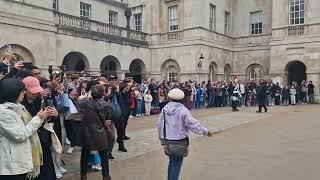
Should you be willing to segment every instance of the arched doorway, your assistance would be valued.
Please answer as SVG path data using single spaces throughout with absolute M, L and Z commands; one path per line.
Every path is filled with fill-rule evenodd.
M 89 63 L 86 57 L 82 53 L 78 52 L 70 52 L 64 57 L 62 65 L 65 65 L 66 67 L 66 71 L 71 72 L 79 72 L 89 70 Z
M 119 74 L 117 73 L 121 71 L 121 66 L 119 60 L 115 57 L 110 55 L 103 58 L 103 59 L 100 65 L 100 69 L 102 74 L 108 74 L 106 75 L 110 74 L 117 75 Z
M 254 64 L 250 65 L 247 69 L 247 80 L 254 81 L 258 81 L 262 79 L 263 77 L 263 67 L 261 65 L 257 64 Z
M 286 82 L 290 84 L 293 82 L 298 82 L 296 83 L 301 84 L 302 81 L 307 79 L 306 68 L 305 64 L 300 61 L 292 61 L 287 64 L 284 71 L 285 71 Z
M 225 81 L 229 81 L 230 79 L 231 72 L 231 68 L 230 64 L 226 64 L 224 70 L 224 79 Z
M 140 83 L 142 82 L 143 78 L 145 78 L 146 68 L 144 62 L 140 59 L 134 59 L 131 63 L 129 69 L 129 70 L 132 75 L 135 82 Z
M 166 80 L 171 82 L 179 80 L 180 67 L 178 63 L 174 60 L 171 59 L 167 60 L 163 63 L 161 67 L 161 71 L 163 75 L 163 78 L 166 79 Z
M 5 56 L 6 54 L 11 53 L 15 55 L 17 61 L 19 61 L 20 60 L 25 62 L 26 63 L 30 63 L 30 64 L 34 63 L 34 57 L 30 50 L 29 50 L 23 46 L 16 44 L 8 44 L 0 48 L 0 59 L 2 60 Z
M 217 68 L 217 64 L 213 62 L 209 65 L 209 66 L 208 81 L 209 79 L 212 83 L 212 81 L 216 81 Z

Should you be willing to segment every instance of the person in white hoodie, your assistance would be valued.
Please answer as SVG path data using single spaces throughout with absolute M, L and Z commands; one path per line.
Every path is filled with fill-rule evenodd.
M 290 89 L 290 95 L 291 101 L 291 105 L 295 105 L 296 103 L 296 90 L 293 84 Z
M 36 114 L 36 116 L 32 118 L 23 105 L 19 104 L 23 101 L 25 93 L 25 86 L 21 81 L 14 79 L 5 79 L 0 81 L 0 154 L 0 179 L 9 180 L 25 180 L 28 173 L 30 178 L 34 178 L 39 174 L 42 157 L 42 150 L 37 132 L 37 131 L 42 125 L 44 118 L 49 117 L 53 112 L 49 109 L 42 110 Z
M 145 112 L 147 116 L 150 116 L 151 104 L 151 103 L 153 100 L 152 95 L 151 97 L 151 92 L 152 91 L 148 90 L 146 95 L 144 96 L 145 106 Z
M 240 81 L 240 103 L 242 107 L 245 107 L 246 103 L 246 100 L 245 87 L 242 81 Z

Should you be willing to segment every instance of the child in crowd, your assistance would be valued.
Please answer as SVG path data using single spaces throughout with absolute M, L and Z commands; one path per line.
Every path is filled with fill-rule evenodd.
M 292 85 L 290 89 L 291 104 L 291 105 L 295 105 L 296 103 L 296 90 L 294 86 Z
M 136 100 L 137 100 L 136 113 L 136 117 L 140 117 L 143 116 L 142 111 L 142 100 L 143 102 L 142 94 L 137 88 L 134 92 Z
M 145 103 L 145 107 L 146 115 L 149 116 L 150 114 L 151 107 L 151 103 L 153 100 L 152 95 L 151 97 L 151 92 L 152 91 L 148 90 L 146 95 L 144 97 Z
M 135 92 L 134 94 L 135 89 L 133 86 L 131 94 L 131 103 L 130 107 L 131 111 L 130 118 L 132 118 L 133 117 L 136 105 L 135 102 Z

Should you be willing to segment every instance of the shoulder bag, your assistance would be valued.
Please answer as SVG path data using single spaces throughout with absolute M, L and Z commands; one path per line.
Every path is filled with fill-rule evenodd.
M 163 131 L 164 139 L 164 150 L 166 155 L 168 156 L 183 157 L 187 157 L 189 149 L 188 150 L 189 144 L 189 139 L 187 136 L 185 139 L 179 140 L 167 140 L 166 135 L 166 121 L 165 114 L 163 111 L 164 123 Z

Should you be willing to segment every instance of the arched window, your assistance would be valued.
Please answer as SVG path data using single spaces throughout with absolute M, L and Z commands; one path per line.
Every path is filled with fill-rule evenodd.
M 170 65 L 167 70 L 167 80 L 172 82 L 173 81 L 177 80 L 177 74 L 178 76 L 177 69 L 175 66 L 171 65 Z
M 225 81 L 231 80 L 230 79 L 231 68 L 230 65 L 227 64 L 224 69 L 224 77 Z
M 262 79 L 263 77 L 263 68 L 259 65 L 253 65 L 249 67 L 248 70 L 248 79 L 251 80 L 258 81 Z
M 214 65 L 210 65 L 209 68 L 208 80 L 213 81 L 217 80 L 216 79 L 216 74 L 215 70 L 216 70 Z

